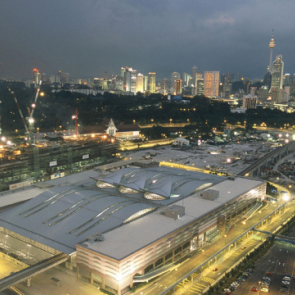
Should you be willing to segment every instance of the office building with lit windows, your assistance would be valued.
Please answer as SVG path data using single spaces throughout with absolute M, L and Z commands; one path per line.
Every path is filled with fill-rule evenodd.
M 204 74 L 204 94 L 205 96 L 210 98 L 219 96 L 219 75 L 220 77 L 219 71 L 205 71 Z
M 148 91 L 151 93 L 155 93 L 156 91 L 156 73 L 154 72 L 149 72 L 148 77 Z
M 181 94 L 182 92 L 182 80 L 181 79 L 177 79 L 176 82 L 175 86 L 175 90 L 176 94 Z
M 278 55 L 273 63 L 272 72 L 271 87 L 271 91 L 273 90 L 277 90 L 276 91 L 283 88 L 283 79 L 284 63 L 282 59 L 282 55 Z
M 53 255 L 64 253 L 70 255 L 70 259 L 63 265 L 83 280 L 103 288 L 114 294 L 124 294 L 138 279 L 149 280 L 150 272 L 163 267 L 183 257 L 191 251 L 219 238 L 236 222 L 260 206 L 266 192 L 266 182 L 242 177 L 230 178 L 166 167 L 155 167 L 147 168 L 127 167 L 97 178 L 92 171 L 90 179 L 73 184 L 53 185 L 43 190 L 31 200 L 0 213 L 0 242 L 4 239 L 17 240 L 15 252 L 24 245 L 32 245 L 31 251 L 46 253 Z

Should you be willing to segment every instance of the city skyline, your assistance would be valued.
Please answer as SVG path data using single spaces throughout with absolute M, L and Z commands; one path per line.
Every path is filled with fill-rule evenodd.
M 29 78 L 30 71 L 35 67 L 48 74 L 54 73 L 59 70 L 70 73 L 71 77 L 102 77 L 106 70 L 110 75 L 117 74 L 121 66 L 129 65 L 146 74 L 151 71 L 156 72 L 159 79 L 167 78 L 174 70 L 181 73 L 188 72 L 192 65 L 197 65 L 199 72 L 217 70 L 221 73 L 242 72 L 251 79 L 262 78 L 266 71 L 269 59 L 269 50 L 268 45 L 271 35 L 271 30 L 274 26 L 276 45 L 274 55 L 282 54 L 285 61 L 286 72 L 293 72 L 295 68 L 295 60 L 293 56 L 292 26 L 288 20 L 292 19 L 291 11 L 295 4 L 287 0 L 283 6 L 275 1 L 270 1 L 266 10 L 262 1 L 250 1 L 246 2 L 229 0 L 222 3 L 215 1 L 197 3 L 191 2 L 181 3 L 174 1 L 152 1 L 148 4 L 134 0 L 124 1 L 82 1 L 66 1 L 60 2 L 56 1 L 37 3 L 30 0 L 25 3 L 20 3 L 12 0 L 1 7 L 1 32 L 4 41 L 0 50 L 0 77 L 23 79 Z M 253 22 L 249 23 L 246 15 L 250 15 Z M 281 18 L 276 17 L 279 10 Z

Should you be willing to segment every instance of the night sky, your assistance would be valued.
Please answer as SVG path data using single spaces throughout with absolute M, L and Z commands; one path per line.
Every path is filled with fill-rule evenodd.
M 83 78 L 102 77 L 105 70 L 110 74 L 119 74 L 121 66 L 131 66 L 146 75 L 149 71 L 157 71 L 157 78 L 170 77 L 172 71 L 191 73 L 191 68 L 196 64 L 198 71 L 211 70 L 218 70 L 222 73 L 233 72 L 241 72 L 248 78 L 262 78 L 266 71 L 269 61 L 269 51 L 268 44 L 270 40 L 272 27 L 274 27 L 276 45 L 273 55 L 282 54 L 285 65 L 285 72 L 295 73 L 295 55 L 294 20 L 295 0 L 132 0 L 0 0 L 0 78 L 10 78 L 27 79 L 31 78 L 31 70 L 35 67 L 49 76 L 60 70 L 70 73 L 70 78 Z

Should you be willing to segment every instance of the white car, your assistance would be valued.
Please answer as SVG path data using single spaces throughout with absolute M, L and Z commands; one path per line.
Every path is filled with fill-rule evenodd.
M 287 285 L 291 284 L 289 283 L 291 282 L 283 280 L 282 283 L 282 284 Z

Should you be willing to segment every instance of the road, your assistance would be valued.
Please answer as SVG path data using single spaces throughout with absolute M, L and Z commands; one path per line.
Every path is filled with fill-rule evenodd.
M 253 227 L 260 219 L 273 211 L 277 205 L 268 205 L 261 210 L 261 214 L 257 213 L 251 219 L 250 218 L 245 226 L 240 223 L 236 225 L 233 232 L 225 238 L 219 240 L 204 248 L 204 252 L 198 252 L 184 264 L 179 267 L 174 273 L 168 273 L 159 278 L 157 281 L 137 291 L 135 294 L 142 295 L 155 295 L 160 294 L 166 289 L 194 269 L 212 256 L 212 255 L 220 250 L 247 230 Z M 288 206 L 283 215 L 277 215 L 277 218 L 273 220 L 271 224 L 265 226 L 263 229 L 270 230 L 277 227 L 286 219 L 293 214 L 295 207 L 293 203 Z M 198 284 L 202 284 L 205 288 L 217 278 L 218 273 L 209 273 Z M 184 286 L 176 290 L 175 294 L 182 294 L 190 284 L 188 281 Z M 232 261 L 227 261 L 230 267 L 234 262 L 239 260 L 239 255 L 232 255 Z M 199 294 L 197 289 L 195 293 L 191 292 L 185 294 Z M 248 250 L 250 251 L 252 246 L 249 245 Z M 223 269 L 218 272 L 225 271 L 225 268 Z M 209 269 L 213 268 L 213 264 Z

